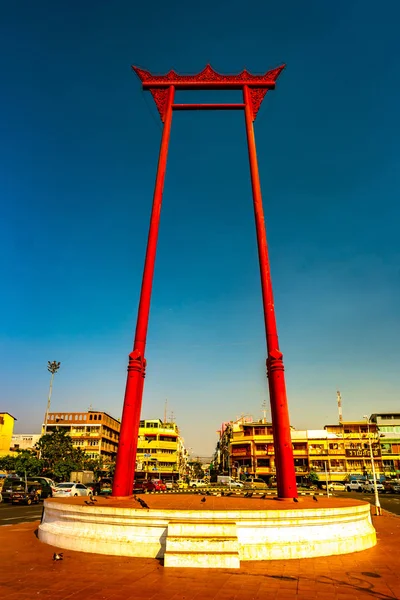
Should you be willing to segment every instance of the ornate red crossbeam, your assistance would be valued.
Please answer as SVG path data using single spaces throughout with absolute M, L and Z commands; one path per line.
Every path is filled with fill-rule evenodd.
M 253 124 L 260 106 L 268 90 L 274 89 L 276 80 L 285 66 L 280 66 L 262 75 L 254 75 L 245 70 L 237 75 L 220 75 L 209 64 L 198 75 L 179 75 L 174 70 L 164 75 L 153 75 L 148 71 L 132 67 L 143 83 L 143 89 L 151 91 L 164 125 L 161 142 L 142 283 L 133 351 L 129 355 L 128 373 L 113 490 L 113 496 L 129 496 L 132 492 L 134 478 L 136 451 L 146 365 L 145 351 L 162 200 L 173 110 L 219 110 L 224 109 L 244 111 L 249 158 L 263 303 L 268 358 L 266 362 L 269 387 L 275 451 L 275 461 L 279 498 L 292 498 L 297 496 L 297 492 L 284 373 L 283 357 L 279 348 L 263 209 Z M 174 104 L 175 91 L 191 89 L 241 89 L 243 96 L 243 103 L 219 104 Z
M 252 111 L 252 120 L 254 121 L 261 104 L 267 92 L 275 88 L 276 81 L 285 66 L 280 66 L 265 73 L 254 75 L 245 70 L 236 75 L 223 75 L 218 73 L 208 64 L 200 73 L 193 75 L 181 75 L 172 70 L 164 75 L 155 75 L 146 70 L 133 66 L 132 68 L 141 80 L 144 90 L 150 91 L 156 103 L 162 122 L 164 122 L 167 103 L 168 90 L 172 85 L 175 90 L 202 90 L 235 89 L 242 90 L 246 85 L 249 90 L 249 99 Z M 244 109 L 244 104 L 208 104 L 184 105 L 173 105 L 174 110 L 206 109 L 210 110 L 217 109 Z

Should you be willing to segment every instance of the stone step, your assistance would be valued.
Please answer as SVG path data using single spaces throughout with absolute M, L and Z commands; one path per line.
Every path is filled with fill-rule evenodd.
M 168 536 L 166 542 L 166 552 L 182 552 L 205 553 L 238 552 L 238 538 L 229 536 Z
M 191 520 L 179 521 L 171 521 L 168 525 L 168 536 L 177 537 L 183 536 L 196 537 L 237 537 L 236 521 L 214 520 L 207 521 L 206 519 L 202 521 Z
M 170 553 L 166 552 L 164 556 L 164 567 L 207 568 L 215 568 L 236 569 L 240 568 L 240 561 L 238 552 L 223 552 L 203 553 L 181 552 L 176 552 Z
M 173 521 L 168 524 L 164 562 L 165 567 L 221 568 L 240 568 L 239 545 L 237 535 L 236 522 L 232 521 L 217 520 L 203 521 L 189 520 L 185 521 Z

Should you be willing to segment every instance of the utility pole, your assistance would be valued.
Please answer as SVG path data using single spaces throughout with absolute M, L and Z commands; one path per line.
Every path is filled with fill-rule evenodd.
M 42 435 L 46 435 L 47 431 L 48 413 L 49 415 L 51 401 L 53 382 L 54 377 L 55 373 L 59 370 L 61 362 L 54 361 L 52 362 L 48 361 L 48 365 L 47 369 L 51 374 L 49 392 L 47 405 L 45 417 L 44 428 L 44 434 Z
M 373 480 L 376 511 L 376 516 L 381 516 L 381 507 L 380 503 L 376 477 L 375 464 L 371 439 L 370 434 L 370 419 L 367 415 L 363 415 L 366 420 L 367 424 L 368 438 L 371 463 Z
M 338 407 L 339 423 L 340 425 L 343 421 L 342 408 L 341 400 L 341 396 L 340 391 L 337 391 L 337 401 Z
M 43 435 L 47 435 L 47 430 L 48 416 L 50 409 L 52 392 L 53 382 L 54 376 L 60 367 L 61 362 L 54 361 L 52 362 L 48 361 L 47 369 L 51 374 L 49 392 L 46 410 L 44 424 L 44 430 Z M 40 449 L 39 456 L 41 460 L 42 452 Z
M 267 421 L 266 415 L 267 409 L 267 403 L 265 399 L 264 400 L 261 406 L 263 410 L 263 423 L 266 423 Z

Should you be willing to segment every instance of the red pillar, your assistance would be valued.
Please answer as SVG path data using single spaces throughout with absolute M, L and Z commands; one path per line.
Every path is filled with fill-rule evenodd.
M 297 497 L 297 489 L 292 445 L 290 433 L 290 426 L 284 374 L 283 356 L 279 348 L 272 287 L 264 216 L 253 125 L 253 110 L 248 85 L 243 86 L 243 95 L 245 106 L 245 119 L 251 178 L 256 229 L 259 260 L 268 356 L 266 360 L 272 418 L 278 490 L 278 498 L 292 498 Z
M 155 262 L 164 183 L 172 119 L 172 106 L 174 98 L 174 86 L 169 87 L 162 135 L 152 208 L 140 298 L 134 344 L 133 350 L 129 356 L 128 373 L 124 401 L 119 442 L 113 486 L 112 496 L 127 496 L 132 495 L 135 470 L 136 454 L 146 363 L 144 356 L 145 351 Z

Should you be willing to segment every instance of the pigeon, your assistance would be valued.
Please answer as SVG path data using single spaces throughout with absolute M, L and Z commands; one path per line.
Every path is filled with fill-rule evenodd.
M 261 499 L 265 499 L 266 498 L 266 494 L 265 493 L 261 495 L 260 498 Z
M 222 489 L 220 496 L 225 496 L 225 494 L 223 490 Z
M 206 502 L 206 497 L 204 496 L 201 500 L 202 503 Z
M 92 506 L 96 504 L 92 501 L 88 501 L 86 500 L 83 502 L 87 505 L 88 505 Z
M 53 561 L 56 561 L 63 560 L 63 553 L 54 553 L 53 556 Z
M 211 494 L 211 493 L 208 489 L 206 492 L 206 495 L 210 496 Z
M 142 507 L 142 508 L 146 508 L 148 509 L 149 507 L 145 501 L 139 498 L 138 501 Z
M 312 497 L 315 502 L 318 502 L 318 499 L 314 494 L 313 497 Z
M 227 495 L 227 497 L 232 495 L 234 493 L 232 491 L 225 494 L 226 497 Z
M 92 496 L 91 500 L 93 501 L 91 502 L 97 502 L 98 501 L 97 498 L 96 498 Z
M 297 498 L 293 498 L 293 502 L 299 503 L 297 502 L 299 502 Z

